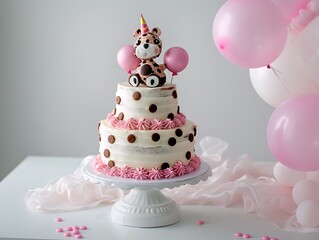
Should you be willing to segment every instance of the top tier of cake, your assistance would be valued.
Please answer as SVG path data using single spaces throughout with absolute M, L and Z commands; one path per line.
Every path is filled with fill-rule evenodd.
M 150 119 L 148 120 L 156 119 L 162 121 L 166 119 L 170 119 L 172 120 L 179 114 L 179 110 L 176 87 L 175 84 L 165 84 L 164 86 L 156 88 L 140 87 L 133 87 L 128 84 L 128 82 L 124 82 L 118 84 L 116 95 L 116 107 L 113 112 L 114 116 L 120 120 L 125 120 L 134 119 L 138 120 L 143 119 Z

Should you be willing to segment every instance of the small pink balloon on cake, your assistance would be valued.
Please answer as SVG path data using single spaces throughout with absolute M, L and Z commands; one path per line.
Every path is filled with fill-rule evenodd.
M 130 74 L 128 80 L 118 84 L 115 99 L 115 108 L 106 119 L 100 121 L 98 126 L 99 136 L 99 153 L 95 162 L 95 169 L 102 174 L 118 177 L 142 180 L 156 180 L 173 178 L 194 172 L 199 168 L 201 162 L 194 149 L 197 128 L 195 124 L 187 118 L 180 110 L 176 85 L 166 82 L 166 64 L 157 64 L 154 59 L 160 55 L 162 51 L 161 30 L 157 27 L 150 30 L 143 16 L 141 16 L 141 27 L 134 32 L 135 42 L 133 47 L 127 46 L 120 50 L 118 56 L 118 62 L 123 69 Z M 188 54 L 182 66 L 176 70 L 182 71 L 188 63 Z M 178 49 L 185 55 L 186 51 Z M 183 57 L 178 54 L 174 57 Z

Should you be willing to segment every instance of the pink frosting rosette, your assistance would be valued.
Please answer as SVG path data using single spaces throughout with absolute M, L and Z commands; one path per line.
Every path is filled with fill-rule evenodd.
M 175 117 L 173 121 L 175 126 L 176 127 L 181 127 L 183 125 L 181 120 L 177 117 L 176 118 Z
M 139 120 L 137 124 L 137 129 L 140 130 L 149 130 L 151 127 L 151 121 L 147 119 L 143 118 Z
M 94 167 L 96 170 L 97 171 L 103 174 L 107 174 L 107 165 L 103 164 L 102 161 L 101 157 L 99 154 L 96 158 L 96 161 L 94 163 Z
M 175 177 L 175 174 L 172 168 L 170 167 L 171 168 L 167 168 L 163 170 L 163 174 L 165 178 L 171 178 Z
M 125 167 L 121 168 L 121 171 L 120 176 L 124 178 L 133 178 L 134 174 L 134 169 L 128 166 L 123 166 Z
M 162 128 L 165 129 L 170 129 L 175 128 L 175 126 L 174 121 L 173 121 L 169 119 L 165 119 L 162 123 Z
M 187 173 L 187 169 L 186 165 L 185 165 L 180 161 L 179 161 L 175 163 L 173 167 L 173 171 L 174 171 L 176 176 L 181 176 Z
M 136 168 L 134 172 L 133 177 L 134 178 L 138 180 L 144 180 L 148 179 L 148 173 L 147 169 L 143 168 Z
M 181 121 L 183 125 L 186 123 L 186 117 L 183 113 L 179 113 L 178 116 L 178 117 Z
M 196 164 L 195 163 L 191 161 L 187 166 L 187 172 L 190 173 L 196 170 Z
M 124 122 L 124 128 L 128 129 L 129 130 L 137 130 L 138 121 L 137 120 L 133 118 L 130 118 Z
M 163 178 L 162 170 L 161 170 L 158 168 L 151 168 L 153 169 L 149 170 L 149 179 L 153 180 L 157 180 Z
M 121 120 L 117 119 L 119 118 L 114 117 L 113 113 L 107 120 L 110 122 L 112 127 L 117 127 L 121 125 Z
M 153 130 L 161 130 L 162 128 L 162 121 L 161 121 L 158 119 L 153 119 L 152 118 L 151 123 L 150 129 Z
M 109 169 L 109 175 L 113 176 L 117 176 L 117 177 L 121 176 L 121 170 L 117 167 L 115 166 Z

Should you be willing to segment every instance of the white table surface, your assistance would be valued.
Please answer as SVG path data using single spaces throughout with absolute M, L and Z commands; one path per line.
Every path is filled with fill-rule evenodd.
M 249 214 L 245 213 L 242 207 L 219 208 L 212 206 L 181 206 L 182 216 L 182 220 L 174 225 L 156 228 L 137 228 L 122 226 L 112 222 L 110 218 L 111 205 L 102 205 L 95 208 L 75 211 L 54 213 L 50 212 L 35 212 L 28 210 L 24 202 L 24 196 L 27 190 L 43 186 L 51 180 L 70 174 L 77 168 L 83 158 L 56 157 L 45 157 L 33 156 L 28 157 L 9 174 L 0 184 L 0 239 L 77 239 L 73 237 L 66 238 L 63 234 L 54 232 L 57 227 L 64 227 L 78 225 L 86 225 L 90 229 L 83 231 L 84 239 L 105 240 L 121 239 L 138 240 L 144 239 L 159 240 L 207 240 L 228 240 L 241 239 L 235 237 L 234 233 L 238 231 L 251 234 L 253 239 L 261 239 L 266 235 L 276 237 L 281 240 L 312 240 L 319 239 L 319 233 L 298 233 L 282 231 L 274 226 L 267 223 L 260 219 L 254 214 Z M 59 224 L 53 220 L 57 217 L 61 217 L 65 220 Z M 200 219 L 205 220 L 205 225 L 197 225 L 196 221 Z

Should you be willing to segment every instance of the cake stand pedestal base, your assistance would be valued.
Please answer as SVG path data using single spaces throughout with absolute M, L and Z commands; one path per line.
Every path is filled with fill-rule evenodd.
M 126 190 L 131 190 L 128 194 L 124 196 L 112 206 L 111 219 L 118 224 L 135 227 L 157 227 L 169 225 L 176 223 L 181 219 L 180 208 L 174 201 L 162 194 L 161 189 L 168 188 L 173 188 L 188 184 L 195 185 L 201 181 L 205 181 L 212 173 L 210 166 L 203 161 L 198 169 L 191 173 L 181 176 L 169 179 L 151 180 L 144 180 L 128 179 L 100 174 L 94 168 L 95 157 L 84 166 L 83 173 L 84 178 L 94 183 L 98 183 L 103 185 L 106 187 L 117 187 Z
M 180 208 L 175 202 L 164 195 L 158 190 L 153 188 L 149 189 L 142 189 L 134 188 L 125 196 L 113 205 L 111 215 L 112 220 L 117 223 L 130 226 L 137 227 L 156 227 L 169 225 L 173 224 L 177 222 L 181 219 Z

